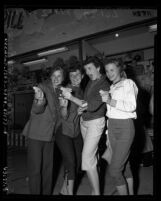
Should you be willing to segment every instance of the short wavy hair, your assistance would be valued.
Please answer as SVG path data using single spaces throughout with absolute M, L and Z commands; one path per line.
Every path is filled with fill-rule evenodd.
M 89 57 L 85 60 L 83 64 L 84 66 L 88 64 L 93 63 L 96 68 L 99 68 L 100 66 L 100 73 L 103 74 L 104 72 L 104 68 L 102 60 L 96 56 L 91 56 Z
M 84 74 L 84 70 L 80 62 L 76 62 L 75 64 L 71 65 L 68 69 L 68 74 L 71 72 L 76 72 L 78 70 L 83 74 Z
M 51 67 L 49 76 L 51 77 L 54 72 L 57 71 L 62 71 L 64 77 L 64 68 L 61 66 L 57 66 L 55 67 Z
M 122 59 L 120 58 L 114 58 L 110 59 L 106 58 L 103 60 L 104 66 L 109 64 L 113 63 L 119 68 L 120 68 L 121 71 L 125 70 L 124 69 L 124 63 Z

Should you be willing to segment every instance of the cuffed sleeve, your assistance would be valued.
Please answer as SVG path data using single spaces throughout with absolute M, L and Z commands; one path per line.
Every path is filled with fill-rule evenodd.
M 134 112 L 136 109 L 136 100 L 138 92 L 138 89 L 135 84 L 132 80 L 127 80 L 125 84 L 124 85 L 123 91 L 124 95 L 124 100 L 119 100 L 119 97 L 118 97 L 115 108 L 122 111 L 127 112 Z

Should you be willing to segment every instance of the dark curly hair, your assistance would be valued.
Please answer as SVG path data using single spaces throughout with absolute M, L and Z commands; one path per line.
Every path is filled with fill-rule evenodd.
M 84 69 L 82 67 L 80 62 L 76 62 L 75 64 L 71 65 L 68 69 L 68 75 L 70 72 L 74 72 L 78 70 L 83 74 L 84 74 Z
M 96 56 L 91 56 L 89 57 L 85 60 L 83 64 L 84 66 L 88 64 L 93 63 L 96 68 L 100 68 L 100 73 L 103 74 L 105 73 L 104 68 L 104 66 L 102 60 L 100 59 Z

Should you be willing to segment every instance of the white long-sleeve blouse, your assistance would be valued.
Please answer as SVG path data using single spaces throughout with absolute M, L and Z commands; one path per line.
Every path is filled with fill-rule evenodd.
M 111 98 L 114 100 L 116 100 L 116 105 L 117 106 L 113 107 L 108 104 L 107 105 L 107 111 L 106 115 L 110 118 L 119 119 L 125 119 L 132 118 L 136 119 L 137 118 L 136 111 L 136 102 L 138 91 L 138 89 L 135 83 L 135 82 L 130 79 L 124 79 L 117 83 L 110 86 L 110 90 L 109 93 L 111 94 Z

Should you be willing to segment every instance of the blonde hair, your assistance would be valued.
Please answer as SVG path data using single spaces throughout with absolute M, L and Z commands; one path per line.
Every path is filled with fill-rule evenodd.
M 127 78 L 127 76 L 124 70 L 124 66 L 125 68 L 123 60 L 120 58 L 113 58 L 111 59 L 105 58 L 103 62 L 104 64 L 104 66 L 110 64 L 114 64 L 118 67 L 116 68 L 119 68 L 121 77 L 126 78 Z

